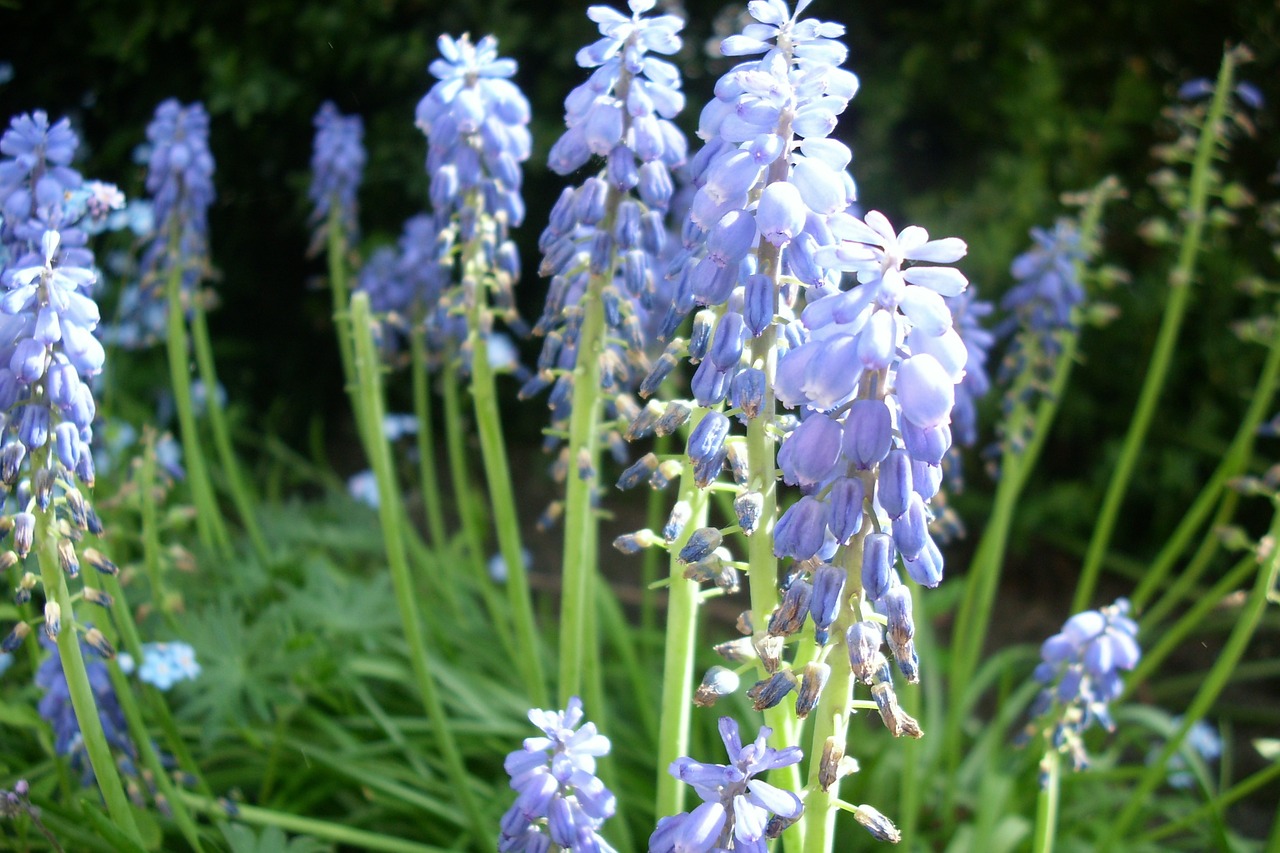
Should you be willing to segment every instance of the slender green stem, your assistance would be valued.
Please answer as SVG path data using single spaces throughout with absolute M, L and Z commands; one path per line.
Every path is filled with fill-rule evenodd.
M 517 656 L 517 651 L 509 622 L 509 615 L 488 575 L 485 553 L 485 539 L 481 521 L 476 513 L 465 443 L 465 426 L 455 365 L 446 365 L 440 377 L 442 391 L 450 472 L 458 517 L 465 541 L 472 573 L 486 605 L 492 625 L 508 654 L 513 658 Z
M 1280 763 L 1274 762 L 1230 788 L 1219 793 L 1210 801 L 1168 823 L 1162 825 L 1136 839 L 1135 846 L 1148 846 L 1157 841 L 1192 827 L 1202 826 L 1232 804 L 1261 789 L 1280 777 Z M 1280 829 L 1280 821 L 1274 824 L 1271 840 L 1265 850 L 1269 853 L 1280 850 L 1280 838 L 1276 834 Z
M 1127 682 L 1126 694 L 1130 692 L 1138 685 L 1145 683 L 1170 654 L 1182 647 L 1183 642 L 1212 611 L 1221 606 L 1223 598 L 1230 593 L 1254 571 L 1255 559 L 1251 554 L 1242 559 L 1203 595 L 1198 596 L 1194 604 L 1167 630 L 1161 633 L 1158 643 L 1145 653 Z
M 1271 410 L 1280 375 L 1280 320 L 1272 322 L 1273 337 L 1269 345 L 1267 356 L 1250 400 L 1250 404 L 1225 455 L 1178 527 L 1147 570 L 1130 600 L 1140 613 L 1144 605 L 1158 590 L 1163 590 L 1160 600 L 1143 617 L 1144 627 L 1154 624 L 1183 597 L 1199 577 L 1200 572 L 1184 571 L 1169 585 L 1166 579 L 1174 564 L 1212 509 L 1228 482 L 1243 473 L 1251 456 L 1259 426 Z M 1228 522 L 1237 501 L 1236 492 L 1230 492 L 1224 498 L 1210 530 Z M 1198 565 L 1207 565 L 1207 560 L 1197 560 Z M 1217 536 L 1211 537 L 1216 546 Z
M 245 480 L 231 440 L 224 408 L 216 403 L 215 395 L 219 386 L 205 312 L 197 299 L 191 313 L 191 329 L 198 369 L 207 394 L 205 410 L 211 429 L 215 446 L 231 497 L 257 556 L 264 565 L 269 564 L 270 552 L 257 518 L 256 500 Z
M 161 548 L 159 538 L 157 512 L 154 489 L 156 477 L 155 432 L 150 426 L 143 426 L 143 454 L 138 470 L 137 485 L 140 504 L 141 530 L 145 571 L 151 587 L 152 604 L 161 613 L 168 614 L 170 609 L 165 591 L 161 566 Z
M 326 226 L 326 251 L 329 282 L 332 299 L 334 328 L 337 336 L 345 388 L 355 412 L 359 407 L 358 391 L 355 387 L 354 358 L 351 318 L 349 312 L 349 299 L 346 233 L 341 224 L 341 211 L 339 205 L 332 205 Z M 357 427 L 361 426 L 357 416 Z
M 139 752 L 143 764 L 151 773 L 155 783 L 168 802 L 174 819 L 187 843 L 198 853 L 203 850 L 199 837 L 199 831 L 183 799 L 178 796 L 178 791 L 167 771 L 162 764 L 135 698 L 132 685 L 116 664 L 109 667 L 110 678 L 122 711 L 126 719 L 130 735 Z
M 1185 227 L 1176 264 L 1170 275 L 1170 289 L 1156 342 L 1129 428 L 1110 480 L 1088 548 L 1071 610 L 1075 613 L 1085 609 L 1091 600 L 1120 510 L 1170 368 L 1182 322 L 1189 304 L 1196 263 L 1200 248 L 1212 178 L 1213 157 L 1219 146 L 1224 113 L 1232 83 L 1235 55 L 1230 49 L 1224 55 L 1212 101 L 1198 140 L 1191 175 L 1187 207 L 1182 216 Z
M 417 438 L 420 485 L 425 516 L 432 546 L 437 549 L 443 549 L 447 542 L 447 535 L 440 486 L 436 468 L 436 450 L 432 418 L 425 332 L 419 323 L 411 330 L 411 366 L 414 409 L 418 427 Z
M 168 314 L 167 321 L 167 349 L 171 380 L 182 440 L 184 465 L 196 512 L 197 530 L 202 544 L 207 548 L 214 549 L 224 558 L 232 555 L 231 541 L 214 494 L 196 423 L 192 401 L 188 338 L 184 314 L 185 308 L 182 282 L 183 270 L 176 263 L 169 273 L 167 285 Z
M 533 707 L 547 707 L 548 694 L 541 653 L 542 644 L 536 626 L 510 472 L 503 435 L 494 371 L 489 359 L 487 328 L 493 321 L 488 317 L 487 278 L 493 274 L 485 262 L 484 236 L 479 233 L 463 247 L 463 288 L 469 295 L 469 336 L 472 354 L 470 367 L 472 398 L 499 550 L 507 567 L 506 587 L 516 635 L 523 652 L 515 657 Z
M 60 609 L 63 626 L 57 637 L 57 649 L 86 752 L 110 816 L 120 830 L 135 841 L 140 841 L 138 829 L 108 744 L 85 665 L 76 624 L 73 606 L 58 554 L 57 524 L 52 509 L 42 511 L 36 508 L 33 549 L 37 554 L 42 583 L 48 600 L 55 602 Z M 32 471 L 45 467 L 50 451 L 47 446 L 33 453 Z
M 659 818 L 683 812 L 686 785 L 668 772 L 669 765 L 678 757 L 688 755 L 695 659 L 700 584 L 683 576 L 683 567 L 675 558 L 694 530 L 705 525 L 708 511 L 708 493 L 696 486 L 691 466 L 686 464 L 680 475 L 678 500 L 687 501 L 691 509 L 689 521 L 669 550 L 670 581 L 668 597 L 656 767 L 657 781 L 656 814 Z
M 238 803 L 234 811 L 235 820 L 259 826 L 274 826 L 292 832 L 303 834 L 349 846 L 356 849 L 386 851 L 390 853 L 446 853 L 446 849 L 427 845 L 334 823 Z M 194 809 L 213 815 L 225 816 L 227 812 L 224 806 L 216 800 L 183 792 L 179 795 Z
M 492 833 L 475 797 L 462 756 L 449 725 L 424 643 L 418 600 L 409 568 L 401 528 L 404 518 L 389 447 L 376 426 L 384 419 L 379 359 L 372 335 L 372 318 L 367 294 L 357 293 L 351 299 L 354 361 L 361 404 L 357 416 L 364 422 L 379 492 L 379 513 L 396 597 L 415 680 L 461 807 L 470 820 L 475 844 L 481 845 Z
M 1060 796 L 1061 753 L 1049 743 L 1040 765 L 1042 776 L 1040 789 L 1038 793 L 1035 829 L 1032 845 L 1033 853 L 1052 853 L 1056 831 L 1058 805 Z
M 1273 498 L 1274 511 L 1268 534 L 1259 547 L 1257 578 L 1254 587 L 1240 612 L 1232 632 L 1183 716 L 1183 720 L 1155 761 L 1151 762 L 1123 810 L 1111 825 L 1104 845 L 1104 849 L 1122 849 L 1121 840 L 1167 775 L 1166 764 L 1177 751 L 1191 727 L 1207 713 L 1231 679 L 1238 663 L 1259 625 L 1280 571 L 1280 550 L 1274 546 L 1280 535 L 1280 498 Z

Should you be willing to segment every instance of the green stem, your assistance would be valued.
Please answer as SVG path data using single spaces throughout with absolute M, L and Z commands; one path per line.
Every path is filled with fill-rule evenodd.
M 708 511 L 708 493 L 696 486 L 691 466 L 687 462 L 680 476 L 678 500 L 687 501 L 691 509 L 689 521 L 669 549 L 670 582 L 668 596 L 656 769 L 657 779 L 656 815 L 661 818 L 683 812 L 686 785 L 667 771 L 674 759 L 689 754 L 689 731 L 692 712 L 692 693 L 695 680 L 695 654 L 700 584 L 683 576 L 683 567 L 675 558 L 694 530 L 705 525 Z
M 140 502 L 141 530 L 145 571 L 151 586 L 152 605 L 162 614 L 170 615 L 170 610 L 164 586 L 161 568 L 161 548 L 159 537 L 156 501 L 154 492 L 155 486 L 156 460 L 155 449 L 156 437 L 155 432 L 150 426 L 143 426 L 143 454 L 139 468 L 137 484 Z
M 1183 720 L 1155 761 L 1150 764 L 1120 815 L 1109 828 L 1105 849 L 1121 849 L 1121 840 L 1167 775 L 1166 764 L 1177 751 L 1191 727 L 1206 714 L 1231 679 L 1237 665 L 1261 620 L 1280 571 L 1280 551 L 1273 546 L 1280 534 L 1280 499 L 1273 498 L 1274 510 L 1269 532 L 1263 542 L 1272 544 L 1265 551 L 1259 546 L 1257 579 L 1248 599 L 1241 610 L 1231 634 L 1183 716 Z
M 420 484 L 425 516 L 432 546 L 437 549 L 443 549 L 448 541 L 435 460 L 436 447 L 434 438 L 428 375 L 427 351 L 425 341 L 425 331 L 420 324 L 415 324 L 411 332 L 411 358 L 412 384 L 415 416 L 418 423 L 417 443 L 418 447 Z
M 471 391 L 494 523 L 499 549 L 508 571 L 506 585 L 516 636 L 523 650 L 515 658 L 533 707 L 545 708 L 549 698 L 542 664 L 541 643 L 536 626 L 510 472 L 503 436 L 501 416 L 497 400 L 495 374 L 489 359 L 486 329 L 489 324 L 486 276 L 491 275 L 484 261 L 483 235 L 478 235 L 463 248 L 463 289 L 470 295 L 469 322 L 471 349 Z
M 341 212 L 338 205 L 332 205 L 327 224 L 326 255 L 333 309 L 333 321 L 337 338 L 344 379 L 344 388 L 350 399 L 354 412 L 358 411 L 359 397 L 355 384 L 354 359 L 351 318 L 349 312 L 347 249 L 345 232 L 341 225 Z
M 1036 820 L 1032 846 L 1033 853 L 1052 853 L 1056 833 L 1057 815 L 1060 791 L 1061 754 L 1049 743 L 1040 766 L 1043 777 L 1037 800 Z
M 136 842 L 140 842 L 140 835 L 106 738 L 86 669 L 79 638 L 73 606 L 58 554 L 57 523 L 52 509 L 42 511 L 36 508 L 33 548 L 37 555 L 43 585 L 47 598 L 59 605 L 63 626 L 57 637 L 57 648 L 72 704 L 88 758 L 109 813 L 118 828 Z M 31 471 L 45 467 L 50 450 L 47 446 L 33 453 Z
M 245 480 L 231 440 L 224 409 L 215 399 L 218 383 L 212 349 L 204 310 L 197 299 L 191 314 L 192 337 L 198 368 L 208 396 L 205 409 L 213 435 L 214 443 L 232 499 L 256 554 L 264 566 L 269 564 L 270 552 L 258 521 L 254 497 Z
M 425 647 L 417 596 L 409 568 L 401 528 L 404 518 L 389 447 L 376 426 L 384 420 L 379 360 L 372 334 L 372 320 L 367 293 L 356 293 L 350 300 L 357 386 L 361 402 L 358 416 L 363 422 L 379 491 L 379 512 L 393 584 L 415 680 L 461 807 L 470 819 L 475 843 L 480 844 L 492 834 L 473 792 L 462 756 L 449 725 Z
M 184 314 L 184 299 L 182 283 L 183 268 L 175 264 L 169 275 L 167 285 L 168 314 L 167 319 L 167 350 L 171 381 L 179 423 L 183 448 L 183 459 L 196 513 L 197 530 L 202 544 L 226 559 L 232 555 L 231 542 L 215 497 L 202 448 L 193 410 L 188 350 L 189 345 Z
M 1238 491 L 1223 491 L 1230 481 L 1244 472 L 1250 460 L 1260 424 L 1270 412 L 1280 375 L 1280 320 L 1273 323 L 1274 337 L 1245 415 L 1229 448 L 1214 473 L 1177 529 L 1145 574 L 1132 599 L 1138 610 L 1158 590 L 1163 590 L 1159 598 L 1142 619 L 1144 630 L 1157 624 L 1185 597 L 1209 565 L 1212 554 L 1216 552 L 1220 541 L 1213 531 L 1228 523 L 1239 500 Z M 1221 503 L 1209 528 L 1210 532 L 1192 560 L 1171 584 L 1164 582 L 1174 563 L 1221 495 Z
M 1273 763 L 1228 789 L 1219 793 L 1209 802 L 1181 816 L 1177 819 L 1152 830 L 1136 840 L 1135 847 L 1149 847 L 1155 842 L 1189 828 L 1202 826 L 1229 806 L 1269 784 L 1280 776 L 1280 763 Z M 1280 819 L 1274 824 L 1270 843 L 1263 849 L 1270 853 L 1280 850 L 1280 837 L 1275 833 L 1280 832 Z
M 447 451 L 457 513 L 464 537 L 473 576 L 484 600 L 492 625 L 509 656 L 514 659 L 518 654 L 509 623 L 509 616 L 489 575 L 485 555 L 485 539 L 481 521 L 476 514 L 465 445 L 465 426 L 455 365 L 447 364 L 441 373 L 440 380 L 443 393 Z
M 1091 601 L 1111 537 L 1119 518 L 1120 510 L 1170 368 L 1181 325 L 1190 301 L 1191 287 L 1205 223 L 1205 216 L 1212 179 L 1213 157 L 1219 146 L 1219 137 L 1233 77 L 1235 55 L 1229 49 L 1224 55 L 1212 101 L 1198 140 L 1191 175 L 1187 207 L 1182 216 L 1186 228 L 1175 266 L 1169 277 L 1170 291 L 1156 342 L 1132 419 L 1109 483 L 1087 551 L 1071 612 L 1083 611 Z
M 596 571 L 596 559 L 592 549 L 592 529 L 597 523 L 591 498 L 597 487 L 601 399 L 600 388 L 600 357 L 604 350 L 605 322 L 602 296 L 605 280 L 603 275 L 591 275 L 580 305 L 582 315 L 575 366 L 573 371 L 564 521 L 565 536 L 562 569 L 562 594 L 559 657 L 559 697 L 562 704 L 582 691 L 586 656 L 594 653 L 594 639 L 586 633 L 586 608 L 590 605 L 590 575 Z M 610 222 L 618 201 L 616 190 L 610 189 L 606 221 Z
M 391 853 L 445 853 L 445 849 L 354 828 L 339 824 L 238 803 L 234 810 L 234 818 L 240 822 L 261 826 L 274 826 L 284 830 L 303 834 L 349 846 L 357 849 L 387 851 Z M 184 792 L 179 795 L 194 809 L 211 815 L 226 816 L 228 811 L 216 800 Z

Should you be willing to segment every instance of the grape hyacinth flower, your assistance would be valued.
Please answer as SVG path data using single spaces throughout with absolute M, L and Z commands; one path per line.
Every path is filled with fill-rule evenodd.
M 208 248 L 208 210 L 216 195 L 213 183 L 214 161 L 208 145 L 209 117 L 200 102 L 185 106 L 175 99 L 168 99 L 159 105 L 146 133 L 151 146 L 146 187 L 152 198 L 155 229 L 152 242 L 143 257 L 144 281 L 160 287 L 174 269 L 179 270 L 186 300 L 194 296 L 191 292 L 205 274 Z
M 612 744 L 591 722 L 585 723 L 581 700 L 577 696 L 570 698 L 565 711 L 530 710 L 528 717 L 544 736 L 526 738 L 522 748 L 507 755 L 504 766 L 511 779 L 510 785 L 518 794 L 517 799 L 501 820 L 498 849 L 504 853 L 526 851 L 533 853 L 555 849 L 608 852 L 615 850 L 599 834 L 601 827 L 617 808 L 615 798 L 596 775 L 596 759 L 609 753 Z
M 518 333 L 526 329 L 515 307 L 514 288 L 520 277 L 520 260 L 508 230 L 523 223 L 522 166 L 531 153 L 530 104 L 512 79 L 518 68 L 513 60 L 499 56 L 496 38 L 487 35 L 473 44 L 466 34 L 456 39 L 443 34 L 437 42 L 441 55 L 428 69 L 438 80 L 417 105 L 416 122 L 428 139 L 426 166 L 429 176 L 433 232 L 430 242 L 420 241 L 417 251 L 429 248 L 422 272 L 441 288 L 433 304 L 424 304 L 426 329 L 427 346 L 434 337 L 447 408 L 457 409 L 457 378 L 468 376 L 496 537 L 507 568 L 513 632 L 526 651 L 517 661 L 531 699 L 541 703 L 545 687 L 511 477 L 502 436 L 503 422 L 497 399 L 495 372 L 489 353 L 496 318 Z M 484 572 L 483 530 L 467 525 L 468 548 L 478 572 Z M 459 505 L 467 505 L 465 471 L 454 470 Z M 452 447 L 459 443 L 457 414 L 449 418 Z M 425 368 L 426 352 L 417 352 L 414 370 Z
M 65 120 L 51 125 L 43 113 L 17 117 L 0 139 L 0 182 L 5 221 L 0 237 L 5 246 L 0 309 L 0 406 L 9 414 L 0 425 L 0 479 L 4 486 L 3 512 L 12 522 L 12 550 L 2 555 L 5 568 L 18 566 L 34 552 L 40 574 L 26 573 L 17 593 L 18 600 L 28 600 L 37 583 L 44 593 L 44 634 L 59 650 L 45 670 L 47 711 L 61 713 L 60 742 L 70 750 L 73 736 L 68 720 L 72 714 L 112 818 L 125 828 L 134 822 L 109 750 L 123 729 L 99 688 L 106 677 L 87 670 L 78 631 L 100 655 L 115 654 L 100 632 L 80 623 L 68 583 L 80 575 L 82 562 L 101 573 L 114 574 L 119 569 L 98 551 L 76 545 L 85 533 L 102 534 L 102 525 L 80 487 L 92 487 L 96 476 L 90 444 L 96 409 L 89 381 L 104 368 L 104 351 L 94 334 L 100 315 L 90 289 L 97 279 L 81 222 L 103 216 L 119 195 L 95 185 L 82 192 L 79 175 L 68 167 L 77 143 Z M 0 645 L 0 651 L 12 652 L 30 630 L 29 623 L 19 622 Z M 111 598 L 87 587 L 84 599 L 109 607 Z
M 317 226 L 313 248 L 317 247 L 325 240 L 328 228 L 340 227 L 346 246 L 354 245 L 358 231 L 358 215 L 357 194 L 366 160 L 363 144 L 363 122 L 359 115 L 343 115 L 331 101 L 325 101 L 313 120 L 316 131 L 311 162 L 312 178 L 309 194 L 313 207 L 311 222 Z
M 1011 315 L 997 330 L 998 337 L 1008 337 L 1021 327 L 1038 335 L 1042 347 L 1052 354 L 1055 346 L 1052 340 L 1053 332 L 1075 327 L 1077 321 L 1072 314 L 1085 297 L 1077 266 L 1086 259 L 1079 231 L 1071 221 L 1064 218 L 1057 221 L 1051 230 L 1035 227 L 1029 232 L 1034 242 L 1032 248 L 1016 257 L 1011 266 L 1011 274 L 1017 283 L 1006 292 L 1000 303 L 1001 309 Z
M 704 853 L 733 850 L 765 850 L 769 838 L 777 837 L 782 828 L 799 818 L 804 808 L 800 797 L 756 777 L 773 769 L 795 765 L 804 757 L 799 747 L 790 746 L 780 750 L 766 745 L 772 730 L 762 726 L 756 741 L 743 745 L 737 721 L 730 717 L 721 717 L 718 729 L 730 760 L 729 765 L 703 764 L 687 757 L 678 758 L 668 769 L 672 776 L 693 787 L 704 802 L 690 812 L 661 818 L 649 841 L 650 853 Z
M 1041 648 L 1042 663 L 1037 666 L 1033 677 L 1044 686 L 1031 709 L 1032 716 L 1048 715 L 1050 742 L 1069 755 L 1078 770 L 1087 764 L 1082 738 L 1083 732 L 1096 722 L 1109 731 L 1115 730 L 1108 706 L 1124 692 L 1120 672 L 1134 669 L 1142 655 L 1136 639 L 1138 626 L 1129 616 L 1130 603 L 1123 598 L 1104 608 L 1082 612 L 1068 619 L 1061 631 L 1045 641 Z
M 621 422 L 639 409 L 630 395 L 649 368 L 646 330 L 651 324 L 651 312 L 661 307 L 662 257 L 666 238 L 664 219 L 674 193 L 673 171 L 684 163 L 688 144 L 672 120 L 685 106 L 678 69 L 662 57 L 680 50 L 683 21 L 672 15 L 649 15 L 655 0 L 629 0 L 630 16 L 604 5 L 590 6 L 587 15 L 599 27 L 600 39 L 577 52 L 577 65 L 592 72 L 586 81 L 572 90 L 565 100 L 565 131 L 549 152 L 549 164 L 556 173 L 566 176 L 599 157 L 604 164 L 578 187 L 564 189 L 538 242 L 543 255 L 540 273 L 551 278 L 544 311 L 534 330 L 545 338 L 536 376 L 520 390 L 525 398 L 551 385 L 551 450 L 567 438 L 567 446 L 555 465 L 556 478 L 565 480 L 563 582 L 566 593 L 561 622 L 560 684 L 567 693 L 581 689 L 585 656 L 593 641 L 586 634 L 589 576 L 596 566 L 597 487 L 602 443 L 608 440 L 616 458 L 625 461 Z

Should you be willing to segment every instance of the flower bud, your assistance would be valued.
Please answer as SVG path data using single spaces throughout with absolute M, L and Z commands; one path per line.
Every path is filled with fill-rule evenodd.
M 79 575 L 80 567 L 73 543 L 70 539 L 64 538 L 58 541 L 57 545 L 57 549 L 59 561 L 61 567 L 68 577 L 74 578 Z
M 795 707 L 796 714 L 799 719 L 805 719 L 817 704 L 822 692 L 831 674 L 831 669 L 828 664 L 812 661 L 806 665 L 802 674 Z
M 708 669 L 694 695 L 694 704 L 703 707 L 712 707 L 719 698 L 736 692 L 740 685 L 740 679 L 737 673 L 727 668 L 717 665 Z
M 782 601 L 772 614 L 768 627 L 768 634 L 778 636 L 790 636 L 800 630 L 808 613 L 813 587 L 806 581 L 801 579 L 793 582 L 787 590 Z
M 61 629 L 61 609 L 59 604 L 55 601 L 47 601 L 44 608 L 44 627 L 47 637 L 55 642 Z
M 112 644 L 108 641 L 100 630 L 96 628 L 90 628 L 85 634 L 84 638 L 88 645 L 96 651 L 102 658 L 110 659 L 115 656 L 116 652 Z
M 734 503 L 735 514 L 744 535 L 749 536 L 757 529 L 763 508 L 763 496 L 758 492 L 746 492 L 735 498 Z
M 769 678 L 759 681 L 748 690 L 746 695 L 752 700 L 754 709 L 760 711 L 777 706 L 790 692 L 796 689 L 797 680 L 794 674 L 788 669 L 783 669 L 772 674 Z
M 25 622 L 18 622 L 11 631 L 0 644 L 0 651 L 10 653 L 16 650 L 24 641 L 30 633 L 31 627 Z
M 681 535 L 692 514 L 692 509 L 688 501 L 676 501 L 669 515 L 667 522 L 662 531 L 663 537 L 667 544 L 673 544 Z
M 812 595 L 810 601 L 810 612 L 815 628 L 815 641 L 820 645 L 825 645 L 829 638 L 829 629 L 839 613 L 845 579 L 845 572 L 827 563 L 815 570 L 812 576 Z

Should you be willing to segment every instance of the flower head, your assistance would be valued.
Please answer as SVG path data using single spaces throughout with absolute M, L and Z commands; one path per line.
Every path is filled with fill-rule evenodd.
M 580 698 L 572 696 L 565 711 L 530 710 L 529 719 L 544 735 L 525 739 L 523 747 L 507 755 L 504 766 L 511 779 L 511 787 L 518 792 L 516 801 L 503 817 L 498 850 L 505 851 L 548 850 L 548 841 L 557 848 L 608 851 L 614 850 L 598 834 L 604 822 L 616 809 L 616 800 L 596 775 L 596 759 L 609 753 L 611 744 L 591 723 L 582 723 L 584 717 Z
M 145 643 L 142 647 L 143 659 L 137 671 L 139 679 L 163 691 L 170 689 L 176 683 L 197 678 L 201 672 L 201 667 L 195 657 L 195 650 L 190 644 L 178 641 Z
M 184 287 L 194 287 L 201 276 L 207 255 L 207 212 L 216 195 L 213 182 L 214 162 L 208 142 L 210 124 L 208 114 L 199 102 L 185 107 L 175 99 L 168 99 L 159 105 L 146 132 L 150 147 L 146 188 L 152 197 L 155 232 L 142 261 L 144 279 L 161 278 L 174 268 L 182 269 Z
M 1130 603 L 1123 598 L 1106 607 L 1077 614 L 1068 619 L 1061 631 L 1045 641 L 1041 648 L 1042 663 L 1036 667 L 1033 677 L 1045 687 L 1033 707 L 1033 715 L 1053 711 L 1052 724 L 1053 740 L 1071 754 L 1077 767 L 1087 763 L 1079 736 L 1096 721 L 1109 731 L 1115 728 L 1107 706 L 1124 692 L 1120 672 L 1133 669 L 1142 655 L 1136 640 L 1138 625 L 1128 617 Z
M 354 242 L 357 228 L 357 206 L 356 197 L 366 159 L 363 143 L 363 122 L 359 115 L 342 115 L 332 102 L 326 101 L 313 119 L 316 130 L 311 166 L 313 175 L 309 196 L 314 206 L 312 222 L 323 223 L 333 210 L 337 209 L 348 244 Z
M 754 742 L 742 744 L 737 722 L 732 717 L 721 717 L 719 724 L 720 735 L 731 761 L 727 764 L 703 764 L 687 757 L 677 758 L 668 769 L 672 775 L 692 786 L 704 802 L 692 811 L 661 819 L 649 842 L 650 853 L 707 853 L 714 850 L 763 850 L 770 818 L 775 815 L 785 821 L 793 821 L 803 812 L 803 804 L 798 796 L 755 777 L 772 769 L 794 765 L 803 758 L 801 748 L 793 746 L 778 750 L 766 745 L 772 729 L 763 726 Z

